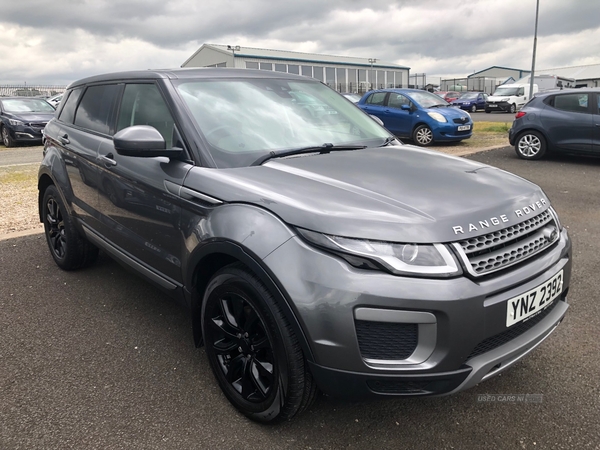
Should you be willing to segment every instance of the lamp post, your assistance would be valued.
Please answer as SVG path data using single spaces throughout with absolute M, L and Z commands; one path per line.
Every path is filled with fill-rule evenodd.
M 368 61 L 370 63 L 371 67 L 371 74 L 373 74 L 373 64 L 377 62 L 377 58 L 369 58 Z M 375 83 L 372 83 L 372 87 L 374 84 Z M 371 82 L 370 78 L 369 81 L 370 82 Z M 374 79 L 373 81 L 375 81 Z
M 532 57 L 532 67 L 530 75 L 530 82 L 529 101 L 533 96 L 533 90 L 535 70 L 536 49 L 537 41 L 537 30 L 538 26 L 539 6 L 539 0 L 537 0 L 536 3 L 535 29 L 534 34 L 533 54 Z
M 231 51 L 232 51 L 233 59 L 233 66 L 235 69 L 235 53 L 236 51 L 240 51 L 240 46 L 238 45 L 233 46 L 229 45 L 227 45 L 227 49 Z

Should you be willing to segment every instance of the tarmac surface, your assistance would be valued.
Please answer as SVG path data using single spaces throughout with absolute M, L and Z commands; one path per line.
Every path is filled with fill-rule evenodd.
M 518 160 L 512 148 L 501 148 L 468 157 L 517 173 L 543 186 L 574 241 L 574 267 L 569 298 L 571 306 L 564 321 L 544 343 L 508 371 L 469 390 L 450 397 L 398 399 L 360 403 L 322 397 L 306 413 L 280 426 L 259 426 L 239 414 L 222 395 L 212 375 L 203 349 L 196 349 L 192 343 L 191 324 L 185 311 L 156 289 L 102 254 L 97 264 L 83 271 L 65 272 L 56 267 L 41 234 L 0 241 L 0 449 L 341 449 L 453 449 L 600 449 L 600 282 L 600 195 L 600 158 L 553 157 L 535 162 Z M 507 394 L 530 394 L 529 401 L 517 401 Z M 495 401 L 479 401 L 483 394 L 490 394 Z

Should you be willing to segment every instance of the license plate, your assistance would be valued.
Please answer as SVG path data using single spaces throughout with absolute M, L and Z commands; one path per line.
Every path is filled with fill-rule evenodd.
M 557 296 L 561 295 L 563 284 L 563 270 L 541 285 L 529 291 L 507 301 L 506 326 L 509 327 L 530 317 L 541 311 L 550 305 Z
M 495 104 L 494 104 L 489 104 L 488 107 L 493 108 L 495 108 L 499 106 Z
M 462 131 L 469 130 L 471 129 L 471 125 L 461 125 L 463 126 L 458 126 L 458 131 Z

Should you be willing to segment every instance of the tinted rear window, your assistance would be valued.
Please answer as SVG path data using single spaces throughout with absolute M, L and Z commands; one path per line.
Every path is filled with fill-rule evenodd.
M 73 123 L 73 121 L 77 104 L 83 90 L 83 88 L 79 88 L 71 91 L 68 96 L 60 113 L 59 120 L 68 123 Z

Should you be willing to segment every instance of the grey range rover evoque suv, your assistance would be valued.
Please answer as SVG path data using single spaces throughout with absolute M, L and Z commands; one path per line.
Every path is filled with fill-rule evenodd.
M 70 84 L 56 114 L 45 129 L 44 158 L 39 171 L 39 210 L 52 257 L 61 269 L 74 270 L 91 264 L 101 249 L 183 303 L 190 310 L 195 343 L 204 347 L 216 380 L 231 403 L 251 419 L 271 423 L 292 418 L 311 404 L 319 390 L 334 396 L 356 398 L 454 394 L 470 387 L 506 369 L 545 340 L 565 316 L 571 269 L 571 243 L 546 195 L 537 185 L 496 168 L 400 143 L 378 123 L 329 87 L 310 78 L 266 71 L 212 68 L 138 71 L 95 76 Z

